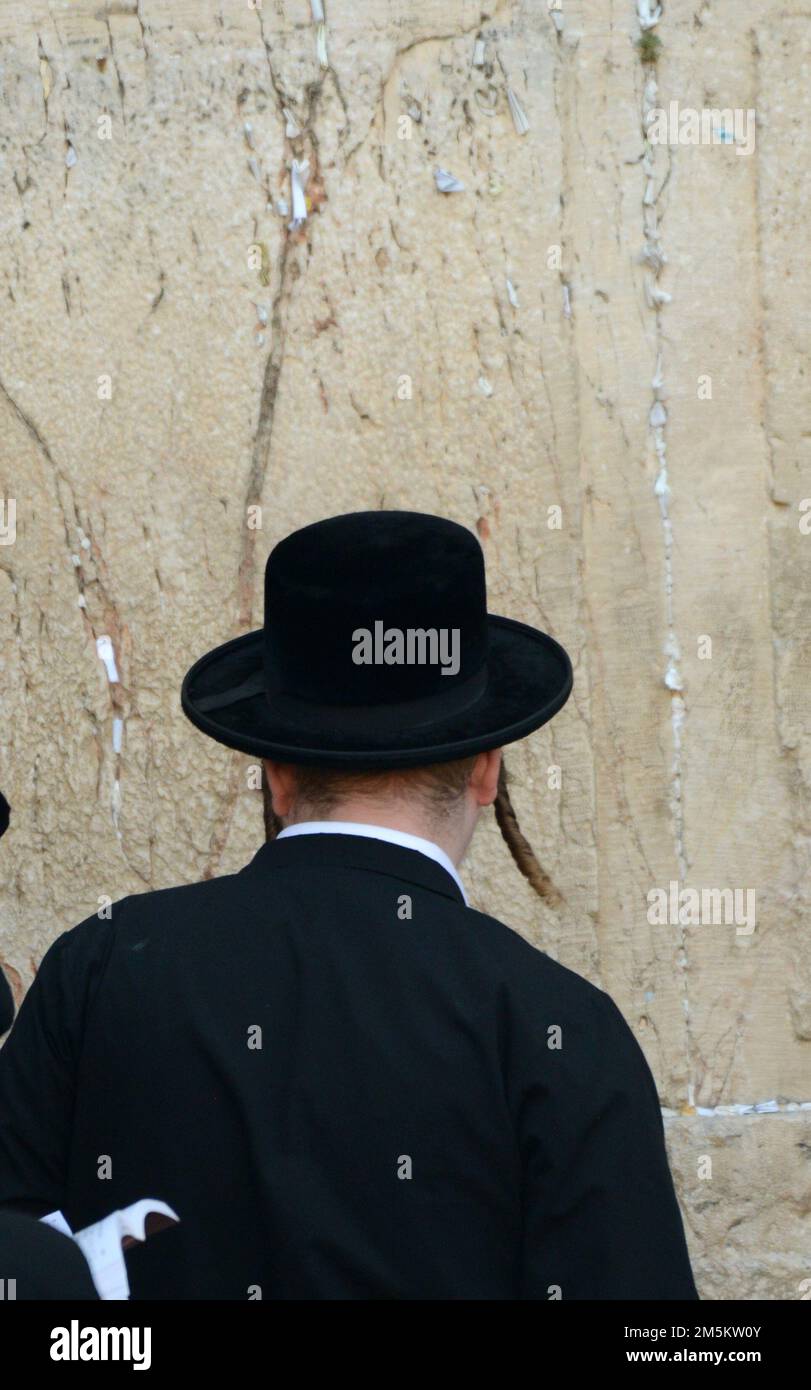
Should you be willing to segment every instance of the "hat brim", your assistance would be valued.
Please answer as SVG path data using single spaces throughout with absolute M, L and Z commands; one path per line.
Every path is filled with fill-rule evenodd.
M 321 707 L 302 700 L 295 718 L 281 717 L 263 690 L 204 712 L 199 706 L 228 691 L 256 684 L 262 671 L 263 633 L 261 629 L 238 637 L 208 652 L 191 667 L 182 683 L 181 702 L 185 714 L 198 729 L 220 743 L 255 757 L 308 765 L 325 764 L 359 768 L 411 767 L 459 759 L 516 741 L 544 725 L 562 708 L 571 693 L 574 674 L 568 653 L 548 634 L 512 619 L 488 614 L 489 643 L 488 680 L 482 695 L 460 713 L 409 726 L 407 717 L 400 722 L 396 734 L 377 732 L 371 727 L 343 729 L 333 706 L 326 715 Z

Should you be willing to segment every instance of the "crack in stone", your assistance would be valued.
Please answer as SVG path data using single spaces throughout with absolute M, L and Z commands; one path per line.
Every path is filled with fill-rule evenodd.
M 74 563 L 74 549 L 71 543 L 71 523 L 81 543 L 87 539 L 87 548 L 93 547 L 95 568 L 104 568 L 103 557 L 97 545 L 93 545 L 81 525 L 73 489 L 68 479 L 64 477 L 48 445 L 34 422 L 23 410 L 0 379 L 0 392 L 51 468 L 56 482 L 56 494 L 62 518 L 66 545 L 78 592 L 78 604 L 84 624 L 92 638 L 94 655 L 97 655 L 97 638 L 104 634 L 110 636 L 117 657 L 122 651 L 126 629 L 119 617 L 117 608 L 110 595 L 103 577 L 98 573 L 86 582 L 81 572 L 82 565 Z M 123 687 L 120 681 L 113 683 L 108 682 L 108 692 L 112 718 L 124 721 L 124 702 Z M 120 844 L 122 839 L 117 820 L 118 802 L 120 787 L 121 755 L 117 752 L 113 770 L 112 811 L 114 827 Z M 85 595 L 88 584 L 96 587 L 102 610 L 98 625 L 88 610 Z M 61 489 L 62 485 L 68 490 L 73 519 L 70 524 Z
M 274 419 L 284 354 L 284 341 L 283 302 L 286 289 L 286 272 L 290 241 L 285 236 L 279 260 L 279 277 L 270 317 L 271 346 L 266 363 L 261 395 L 250 470 L 246 487 L 243 510 L 243 535 L 238 577 L 239 610 L 238 615 L 240 625 L 248 627 L 252 618 L 255 571 L 256 530 L 244 524 L 249 507 L 260 503 L 270 460 Z
M 104 17 L 109 39 L 110 53 L 117 82 L 121 106 L 122 120 L 126 125 L 126 115 L 124 102 L 125 92 L 125 86 L 118 65 L 112 31 L 109 20 L 109 14 L 105 13 Z
M 662 306 L 670 299 L 657 290 L 656 283 L 666 262 L 659 231 L 658 200 L 669 180 L 672 169 L 672 154 L 668 146 L 668 171 L 655 197 L 649 195 L 654 173 L 654 149 L 647 117 L 657 104 L 658 86 L 655 76 L 645 79 L 642 101 L 642 127 L 645 134 L 646 147 L 641 166 L 643 181 L 642 220 L 645 249 L 643 259 L 647 266 L 646 296 L 649 308 L 655 313 L 656 333 L 656 370 L 652 380 L 653 400 L 649 417 L 659 469 L 654 489 L 658 501 L 663 532 L 666 628 L 665 654 L 669 661 L 663 682 L 670 692 L 673 750 L 670 785 L 670 803 L 679 879 L 683 884 L 687 876 L 682 791 L 682 733 L 686 715 L 686 703 L 683 697 L 683 682 L 679 666 L 681 654 L 674 624 L 673 597 L 673 534 L 669 508 L 671 492 L 668 479 L 666 426 L 667 412 L 662 402 L 665 395 L 662 362 L 665 339 L 661 323 Z M 694 1051 L 691 1028 L 688 976 L 689 966 L 687 929 L 680 924 L 678 960 L 682 978 L 682 1009 L 685 1022 L 686 1071 L 688 1080 L 688 1105 L 693 1106 L 695 1089 Z
M 302 237 L 286 228 L 282 234 L 281 250 L 278 259 L 278 280 L 269 318 L 270 350 L 266 361 L 249 472 L 244 495 L 242 544 L 237 577 L 238 623 L 245 631 L 251 627 L 256 571 L 256 529 L 245 525 L 249 507 L 260 505 L 271 459 L 275 413 L 284 359 L 285 343 L 285 305 L 289 301 L 288 272 L 291 245 Z M 306 136 L 312 152 L 311 182 L 318 178 L 318 139 L 314 126 L 326 78 L 331 72 L 342 106 L 346 108 L 336 75 L 328 68 L 323 75 L 306 86 L 307 108 L 301 136 L 294 137 L 297 143 Z M 210 842 L 211 855 L 204 871 L 204 879 L 212 876 L 224 848 L 238 792 L 238 762 L 235 757 L 229 777 L 229 789 L 224 812 L 217 818 Z M 283 130 L 287 127 L 284 106 L 293 106 L 274 71 L 264 30 L 261 9 L 256 8 L 257 17 L 270 80 Z

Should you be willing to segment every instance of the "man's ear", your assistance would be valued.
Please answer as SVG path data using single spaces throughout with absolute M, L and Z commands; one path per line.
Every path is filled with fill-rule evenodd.
M 296 785 L 295 768 L 291 765 L 264 759 L 265 774 L 271 795 L 273 812 L 279 819 L 284 819 L 290 815 L 295 801 Z
M 498 788 L 499 774 L 502 758 L 502 749 L 494 749 L 478 754 L 472 771 L 469 785 L 478 805 L 484 807 L 492 804 L 496 799 Z

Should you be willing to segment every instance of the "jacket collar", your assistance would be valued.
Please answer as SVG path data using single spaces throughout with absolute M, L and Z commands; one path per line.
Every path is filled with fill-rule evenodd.
M 318 834 L 314 833 L 276 839 L 263 845 L 242 873 L 269 873 L 279 868 L 298 867 L 313 870 L 319 866 L 351 868 L 387 876 L 414 884 L 465 905 L 462 891 L 449 872 L 439 864 L 419 851 L 374 838 L 341 833 Z
M 282 839 L 301 834 L 326 833 L 350 835 L 381 840 L 420 852 L 441 865 L 450 875 L 459 887 L 466 905 L 468 905 L 464 887 L 455 866 L 447 853 L 435 842 L 402 830 L 379 824 L 331 820 L 327 821 L 311 821 L 297 823 L 282 830 L 276 838 Z

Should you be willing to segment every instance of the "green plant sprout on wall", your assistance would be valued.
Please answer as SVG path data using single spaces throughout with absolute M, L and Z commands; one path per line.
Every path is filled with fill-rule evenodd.
M 645 31 L 635 45 L 643 64 L 656 64 L 662 48 L 662 41 L 650 31 Z

